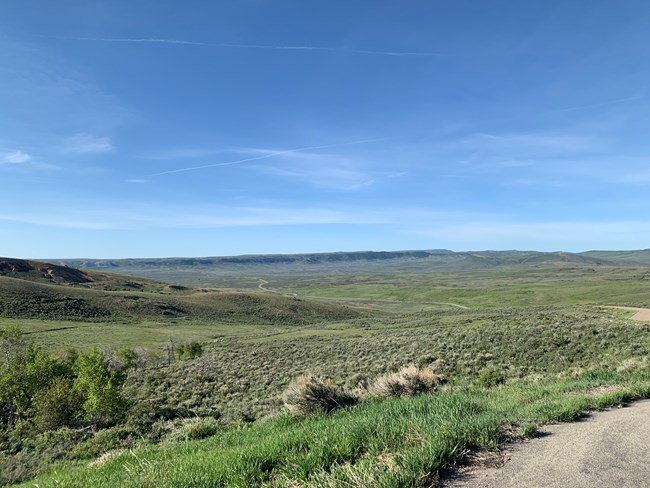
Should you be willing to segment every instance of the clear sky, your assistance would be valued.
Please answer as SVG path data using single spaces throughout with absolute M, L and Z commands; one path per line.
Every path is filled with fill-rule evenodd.
M 466 0 L 359 0 L 77 0 L 1 0 L 0 5 L 0 255 L 20 257 L 146 257 L 447 248 L 454 250 L 511 249 L 558 250 L 650 248 L 650 2 L 639 0 L 520 1 Z

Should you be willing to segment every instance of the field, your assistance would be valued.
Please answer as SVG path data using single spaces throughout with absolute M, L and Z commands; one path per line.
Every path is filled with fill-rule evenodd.
M 0 318 L 2 326 L 20 326 L 25 336 L 55 355 L 72 347 L 82 350 L 101 349 L 112 355 L 126 348 L 137 348 L 144 358 L 143 366 L 131 369 L 122 390 L 133 407 L 125 421 L 107 429 L 78 433 L 74 429 L 39 435 L 20 450 L 5 454 L 6 481 L 17 481 L 47 468 L 48 463 L 33 462 L 31 454 L 70 464 L 71 468 L 40 479 L 38 486 L 98 484 L 109 486 L 168 486 L 208 486 L 265 484 L 276 486 L 358 486 L 376 482 L 386 486 L 424 486 L 445 470 L 465 449 L 495 446 L 506 432 L 534 432 L 537 423 L 575 417 L 584 409 L 646 395 L 650 388 L 650 323 L 630 320 L 634 312 L 609 306 L 650 306 L 650 266 L 555 262 L 521 266 L 500 266 L 487 269 L 400 272 L 332 273 L 329 267 L 318 273 L 267 267 L 206 282 L 206 273 L 201 274 L 201 287 L 230 286 L 226 291 L 166 290 L 148 281 L 149 291 L 103 291 L 37 284 L 109 312 L 96 318 L 53 320 L 42 315 Z M 281 393 L 294 378 L 304 373 L 330 378 L 339 386 L 360 392 L 376 379 L 409 364 L 431 369 L 448 379 L 445 392 L 408 399 L 364 401 L 359 408 L 297 421 L 283 414 Z M 204 348 L 198 357 L 164 361 L 170 339 L 175 345 L 198 340 Z M 188 420 L 217 423 L 208 440 L 187 441 Z M 98 469 L 87 468 L 88 460 L 112 449 L 142 449 L 116 457 Z M 311 431 L 328 433 L 339 456 L 309 438 Z M 367 426 L 375 422 L 384 425 L 389 413 L 396 424 L 385 432 L 367 433 Z M 135 295 L 145 306 L 131 309 L 126 295 Z M 588 394 L 602 385 L 619 386 L 600 395 Z M 43 445 L 43 435 L 60 453 L 54 457 Z M 447 418 L 436 409 L 468 410 Z M 166 315 L 159 311 L 172 304 L 183 312 Z M 208 454 L 217 446 L 224 449 L 222 456 Z M 404 444 L 405 436 L 423 440 Z M 190 466 L 201 467 L 201 476 Z M 301 462 L 288 462 L 295 455 Z M 28 466 L 22 472 L 15 464 Z

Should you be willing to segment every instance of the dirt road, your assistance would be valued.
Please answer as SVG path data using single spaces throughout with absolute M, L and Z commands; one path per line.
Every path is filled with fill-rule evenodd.
M 644 308 L 633 307 L 617 306 L 616 305 L 608 308 L 612 308 L 624 310 L 637 311 L 631 318 L 632 320 L 643 321 L 650 321 L 650 309 Z
M 464 473 L 460 471 L 459 478 L 448 482 L 443 486 L 451 488 L 563 488 L 567 487 L 578 488 L 608 487 L 623 488 L 650 487 L 650 399 L 634 403 L 628 407 L 595 413 L 584 421 L 543 427 L 544 436 L 509 447 L 504 467 L 471 469 Z

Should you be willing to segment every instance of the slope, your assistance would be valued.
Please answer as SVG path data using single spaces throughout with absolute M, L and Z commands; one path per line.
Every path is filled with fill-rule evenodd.
M 263 292 L 244 292 L 235 290 L 193 289 L 142 279 L 75 269 L 47 263 L 1 258 L 0 267 L 0 317 L 28 319 L 102 321 L 121 320 L 169 320 L 178 318 L 207 320 L 231 323 L 280 324 L 306 324 L 327 319 L 337 319 L 357 316 L 358 312 L 348 307 Z

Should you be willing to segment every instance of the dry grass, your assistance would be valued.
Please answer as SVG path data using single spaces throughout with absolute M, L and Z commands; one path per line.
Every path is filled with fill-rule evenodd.
M 294 415 L 305 415 L 318 412 L 324 412 L 328 413 L 337 409 L 354 405 L 359 401 L 358 397 L 346 390 L 335 385 L 331 379 L 326 379 L 314 376 L 310 374 L 300 376 L 289 385 L 282 395 L 282 399 L 286 408 Z
M 368 388 L 369 395 L 385 398 L 392 398 L 410 396 L 426 393 L 431 393 L 437 390 L 445 381 L 444 376 L 436 374 L 430 369 L 421 369 L 414 365 L 408 365 L 397 372 L 378 377 Z

